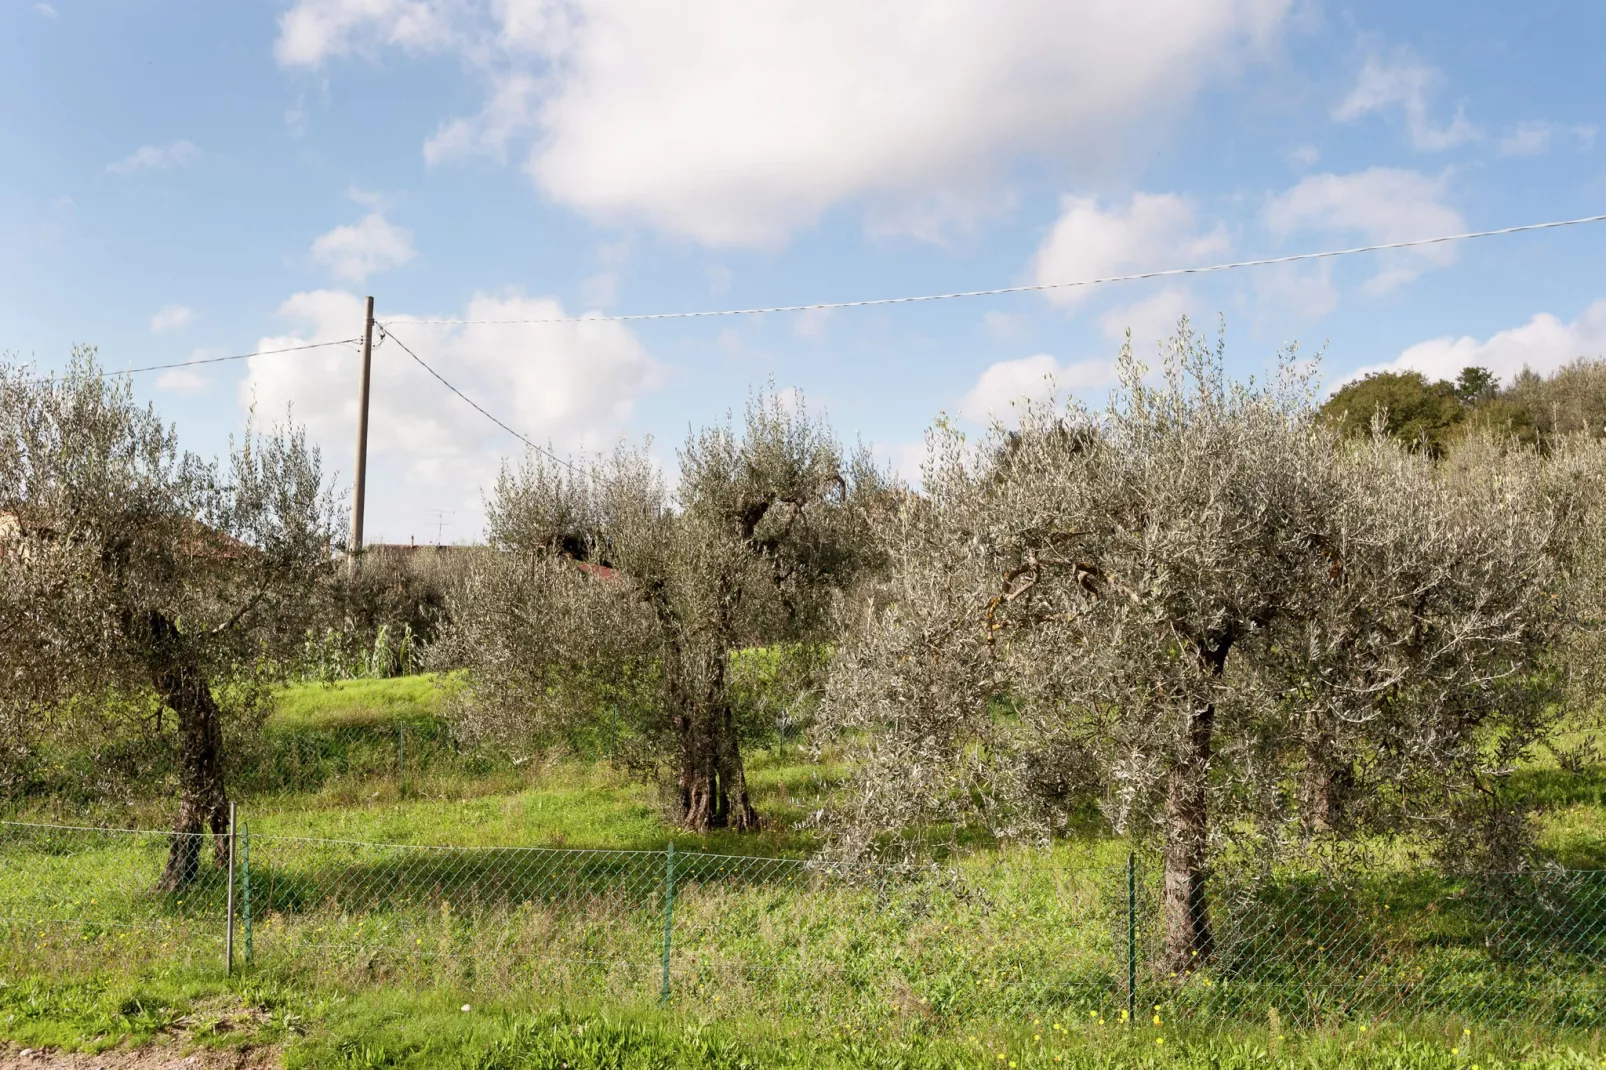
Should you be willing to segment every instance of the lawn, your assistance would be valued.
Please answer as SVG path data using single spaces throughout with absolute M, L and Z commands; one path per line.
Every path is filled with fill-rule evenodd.
M 6 827 L 0 845 L 0 1032 L 19 1044 L 101 1047 L 164 1038 L 190 1044 L 277 1044 L 291 1066 L 1065 1066 L 1161 1065 L 1598 1066 L 1606 961 L 1606 877 L 1550 876 L 1489 902 L 1481 889 L 1401 872 L 1340 886 L 1307 880 L 1216 890 L 1220 948 L 1212 966 L 1184 979 L 1152 976 L 1154 870 L 1140 862 L 1128 901 L 1125 842 L 1090 831 L 1037 850 L 977 845 L 924 872 L 812 864 L 817 838 L 793 827 L 840 783 L 845 768 L 754 749 L 749 779 L 769 827 L 759 835 L 686 835 L 666 826 L 652 789 L 598 761 L 509 761 L 454 746 L 437 713 L 450 685 L 417 677 L 287 688 L 267 729 L 262 764 L 237 778 L 242 836 L 236 893 L 241 916 L 234 976 L 222 976 L 226 884 L 217 870 L 179 896 L 151 893 L 167 845 L 164 835 Z M 1545 799 L 1541 841 L 1560 863 L 1586 869 L 1606 857 L 1601 769 L 1571 773 L 1539 760 L 1523 774 Z M 1140 973 L 1133 1003 L 1124 989 L 1129 901 Z M 667 1002 L 663 1002 L 666 914 L 671 940 Z

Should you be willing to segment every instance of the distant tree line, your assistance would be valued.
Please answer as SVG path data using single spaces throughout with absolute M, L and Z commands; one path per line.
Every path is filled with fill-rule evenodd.
M 1488 369 L 1465 367 L 1454 381 L 1431 380 L 1418 371 L 1372 373 L 1342 386 L 1321 406 L 1321 415 L 1349 438 L 1370 435 L 1374 419 L 1379 420 L 1385 433 L 1408 446 L 1441 457 L 1458 440 L 1475 433 L 1509 436 L 1524 444 L 1541 446 L 1561 436 L 1585 434 L 1595 437 L 1606 435 L 1606 360 L 1579 358 L 1545 377 L 1526 368 L 1504 386 Z

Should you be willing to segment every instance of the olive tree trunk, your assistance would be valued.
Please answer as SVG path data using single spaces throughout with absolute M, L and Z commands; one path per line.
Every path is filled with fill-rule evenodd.
M 734 718 L 726 687 L 727 649 L 719 646 L 694 659 L 695 671 L 688 672 L 686 652 L 678 650 L 667 662 L 674 667 L 668 693 L 679 708 L 674 718 L 680 763 L 676 803 L 682 825 L 694 831 L 724 828 L 746 831 L 758 829 L 760 820 L 750 801 Z
M 1164 934 L 1163 969 L 1167 974 L 1179 977 L 1203 964 L 1215 950 L 1206 886 L 1208 869 L 1209 829 L 1208 778 L 1212 752 L 1215 704 L 1207 700 L 1188 710 L 1167 787 L 1166 808 L 1166 831 L 1162 917 Z M 1212 683 L 1224 672 L 1230 638 L 1200 643 L 1200 659 Z
M 1300 810 L 1302 827 L 1308 836 L 1337 831 L 1343 826 L 1346 806 L 1354 787 L 1354 774 L 1352 765 L 1337 753 L 1336 735 L 1326 711 L 1315 711 L 1308 719 L 1305 749 L 1305 766 L 1301 773 Z
M 1214 947 L 1206 889 L 1208 834 L 1207 778 L 1214 719 L 1214 706 L 1209 704 L 1189 713 L 1180 755 L 1170 774 L 1166 802 L 1166 834 L 1163 889 L 1164 969 L 1169 974 L 1182 974 L 1209 957 Z
M 685 827 L 696 832 L 720 828 L 748 831 L 759 828 L 759 818 L 750 800 L 731 708 L 726 700 L 704 704 L 680 720 L 680 751 L 681 767 L 678 781 L 679 807 Z
M 177 628 L 163 614 L 151 612 L 148 619 L 153 656 L 151 663 L 152 684 L 161 702 L 176 715 L 179 735 L 180 781 L 180 806 L 167 861 L 157 887 L 161 891 L 176 892 L 191 884 L 198 874 L 203 841 L 208 828 L 212 833 L 216 865 L 227 865 L 228 805 L 224 781 L 221 715 L 204 673 L 186 649 Z

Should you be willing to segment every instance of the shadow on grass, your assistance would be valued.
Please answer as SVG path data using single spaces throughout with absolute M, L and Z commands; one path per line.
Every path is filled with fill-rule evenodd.
M 1158 918 L 1146 918 L 1146 998 L 1169 996 L 1191 1014 L 1236 1017 L 1273 1008 L 1300 1024 L 1388 1016 L 1400 1011 L 1454 1013 L 1471 1019 L 1540 1021 L 1566 1027 L 1599 1025 L 1606 983 L 1606 872 L 1540 872 L 1462 882 L 1421 874 L 1336 881 L 1317 876 L 1287 877 L 1252 885 L 1220 886 L 1215 890 L 1216 946 L 1213 958 L 1198 971 L 1162 972 Z
M 269 851 L 255 845 L 250 877 L 253 910 L 293 914 L 317 910 L 353 914 L 435 908 L 448 901 L 458 913 L 495 912 L 530 903 L 580 911 L 660 908 L 669 889 L 679 898 L 696 891 L 761 888 L 802 892 L 830 888 L 880 886 L 889 878 L 881 867 L 676 851 L 672 863 L 667 852 L 555 849 L 490 849 L 370 848 L 354 846 L 344 859 L 322 845 L 308 844 L 298 861 L 296 841 L 277 841 Z

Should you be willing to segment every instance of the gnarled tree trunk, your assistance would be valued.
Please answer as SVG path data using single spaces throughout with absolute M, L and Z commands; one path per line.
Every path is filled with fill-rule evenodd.
M 717 700 L 706 704 L 679 719 L 681 767 L 678 780 L 678 800 L 683 824 L 690 830 L 699 831 L 721 828 L 749 831 L 759 828 L 759 817 L 751 804 L 731 709 L 727 701 Z
M 761 822 L 749 799 L 733 712 L 724 686 L 728 653 L 721 649 L 710 652 L 691 679 L 682 671 L 674 674 L 669 691 L 681 709 L 673 720 L 678 734 L 680 765 L 677 803 L 682 824 L 693 832 L 725 827 L 742 831 L 756 830 Z M 678 657 L 672 661 L 683 670 L 684 665 Z
M 1206 887 L 1208 855 L 1208 776 L 1211 759 L 1215 710 L 1214 702 L 1206 701 L 1189 710 L 1168 784 L 1166 803 L 1166 833 L 1162 911 L 1164 934 L 1163 971 L 1179 977 L 1201 966 L 1215 950 Z M 1223 673 L 1231 638 L 1200 643 L 1200 659 L 1213 681 Z
M 221 716 L 205 675 L 185 647 L 175 625 L 160 612 L 150 612 L 147 621 L 150 637 L 152 683 L 163 705 L 172 710 L 177 717 L 180 748 L 180 806 L 167 861 L 157 889 L 173 893 L 189 885 L 198 875 L 202 845 L 208 828 L 212 832 L 216 864 L 227 865 L 228 805 L 224 782 Z

